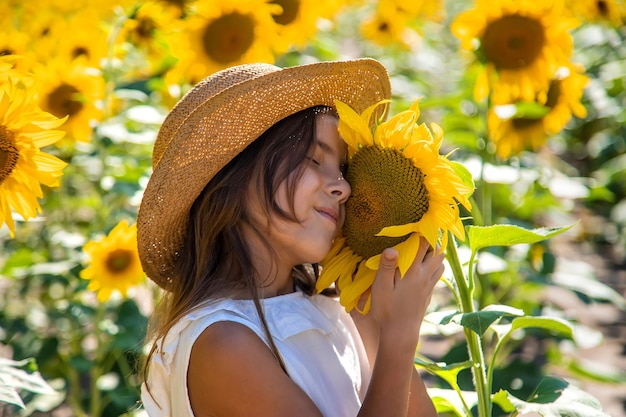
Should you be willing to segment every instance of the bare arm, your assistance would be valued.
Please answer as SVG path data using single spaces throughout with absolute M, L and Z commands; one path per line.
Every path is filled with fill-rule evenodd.
M 414 368 L 409 390 L 408 409 L 407 417 L 411 416 L 422 417 L 437 416 L 435 408 L 418 371 Z M 375 320 L 369 315 L 364 315 L 354 310 L 351 314 L 356 325 L 363 340 L 371 366 L 373 367 L 376 358 L 378 347 L 378 326 Z
M 189 397 L 195 417 L 222 416 L 234 417 L 243 416 L 273 417 L 288 416 L 322 417 L 313 401 L 285 374 L 272 353 L 253 331 L 241 324 L 230 322 L 218 322 L 207 328 L 196 341 L 192 350 L 187 377 Z
M 392 378 L 394 382 L 384 381 L 385 386 L 392 387 L 396 391 L 386 394 L 396 397 L 396 401 L 406 402 L 406 408 L 403 416 L 428 417 L 437 415 L 435 408 L 427 392 L 421 377 L 413 365 L 413 360 L 417 342 L 419 338 L 419 330 L 435 284 L 443 271 L 443 255 L 428 251 L 428 245 L 422 240 L 422 247 L 415 261 L 405 278 L 417 281 L 419 288 L 414 285 L 397 286 L 399 291 L 417 291 L 409 294 L 414 309 L 404 311 L 404 320 L 400 320 L 400 327 L 407 326 L 400 335 L 394 335 L 393 325 L 387 332 L 379 330 L 378 320 L 374 317 L 376 311 L 367 315 L 363 315 L 355 311 L 351 314 L 362 338 L 371 364 L 375 369 L 388 361 L 386 355 L 394 355 L 400 362 L 393 365 L 397 367 L 395 373 L 390 371 L 386 378 Z M 385 276 L 383 268 L 387 267 L 394 270 L 394 290 L 399 282 L 395 270 L 395 262 L 390 259 L 388 264 L 382 266 L 376 281 Z M 373 288 L 372 302 L 382 302 L 385 298 L 376 300 L 376 291 L 381 288 Z M 386 302 L 403 303 L 403 297 L 395 297 Z M 384 351 L 386 344 L 391 344 L 389 354 Z M 408 341 L 408 349 L 400 342 L 405 339 Z M 407 369 L 410 369 L 410 377 L 407 377 Z M 389 323 L 382 324 L 389 327 Z

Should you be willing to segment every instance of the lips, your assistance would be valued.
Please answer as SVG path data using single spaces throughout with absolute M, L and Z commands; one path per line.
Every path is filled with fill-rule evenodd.
M 318 208 L 315 210 L 323 216 L 328 218 L 334 222 L 336 225 L 339 216 L 337 210 L 335 210 L 331 208 L 321 207 L 323 208 Z

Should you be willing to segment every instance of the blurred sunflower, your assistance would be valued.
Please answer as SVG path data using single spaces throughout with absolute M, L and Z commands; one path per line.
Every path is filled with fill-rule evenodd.
M 278 37 L 274 50 L 276 54 L 281 54 L 287 51 L 292 47 L 301 48 L 314 37 L 318 29 L 318 23 L 321 18 L 333 18 L 341 6 L 341 2 L 332 0 L 270 0 L 269 3 L 279 5 L 282 10 L 271 14 L 277 26 Z
M 18 212 L 25 220 L 36 216 L 42 210 L 37 199 L 43 197 L 42 184 L 49 187 L 56 187 L 60 185 L 59 177 L 63 175 L 62 171 L 67 164 L 53 155 L 42 152 L 40 148 L 53 144 L 63 137 L 64 132 L 55 129 L 65 121 L 41 110 L 33 98 L 33 92 L 27 87 L 31 84 L 6 74 L 11 71 L 9 57 L 0 57 L 0 225 L 6 224 L 13 238 L 15 225 L 12 216 L 12 211 Z
M 19 32 L 27 35 L 29 39 L 28 49 L 36 57 L 36 61 L 40 62 L 57 61 L 61 60 L 69 63 L 77 58 L 82 59 L 87 65 L 100 68 L 108 53 L 107 44 L 108 33 L 103 24 L 106 18 L 103 11 L 97 7 L 95 1 L 88 4 L 79 4 L 78 8 L 74 7 L 67 7 L 61 2 L 47 1 L 45 5 L 40 2 L 25 2 L 24 6 L 15 11 L 16 28 Z M 78 36 L 68 36 L 68 34 L 78 34 Z
M 93 124 L 102 119 L 102 102 L 105 90 L 104 80 L 100 72 L 94 68 L 83 65 L 82 60 L 77 60 L 69 66 L 64 60 L 54 61 L 54 60 L 33 70 L 39 89 L 39 103 L 42 109 L 49 112 L 58 117 L 68 116 L 68 121 L 61 127 L 68 133 L 68 139 L 86 142 L 91 139 Z
M 79 273 L 80 277 L 89 281 L 88 290 L 97 292 L 97 297 L 100 302 L 105 302 L 110 299 L 113 291 L 118 291 L 125 297 L 128 289 L 141 283 L 145 277 L 138 254 L 136 224 L 129 226 L 127 221 L 120 221 L 106 237 L 98 241 L 90 241 L 84 245 L 83 249 L 89 258 L 89 265 Z
M 210 74 L 233 65 L 255 62 L 274 62 L 273 48 L 277 41 L 277 25 L 272 16 L 281 12 L 280 6 L 268 3 L 264 0 L 233 0 L 226 2 L 196 2 L 186 19 L 180 21 L 183 26 L 172 38 L 172 49 L 179 61 L 173 70 L 168 73 L 168 80 L 186 80 L 194 84 Z
M 18 30 L 13 29 L 10 27 L 5 26 L 1 32 L 0 30 L 0 56 L 17 55 L 24 56 L 29 53 L 28 48 L 28 43 L 29 39 L 28 35 Z
M 148 1 L 140 4 L 132 11 L 122 26 L 119 38 L 126 42 L 121 48 L 127 52 L 127 44 L 131 45 L 142 54 L 137 66 L 140 73 L 131 75 L 142 77 L 148 76 L 160 70 L 166 65 L 165 61 L 169 56 L 169 37 L 171 28 L 180 16 L 180 11 L 162 1 Z
M 538 2 L 534 0 L 476 0 L 476 8 L 461 13 L 452 21 L 451 29 L 455 36 L 460 39 L 463 48 L 476 51 L 485 68 L 479 75 L 474 88 L 474 96 L 477 101 L 483 100 L 491 93 L 494 104 L 506 104 L 517 100 L 532 101 L 539 92 L 546 92 L 554 74 L 560 66 L 568 64 L 573 48 L 573 40 L 569 31 L 578 25 L 578 21 L 565 13 L 562 0 L 546 0 Z
M 520 103 L 502 106 L 496 106 L 489 111 L 488 118 L 488 130 L 496 149 L 496 153 L 501 159 L 506 160 L 512 155 L 527 149 L 536 150 L 545 144 L 547 138 L 560 132 L 574 115 L 578 117 L 585 117 L 587 112 L 581 101 L 588 78 L 582 74 L 582 70 L 573 66 L 559 68 L 557 72 L 557 77 L 552 80 L 545 100 L 528 103 Z
M 30 88 L 34 85 L 34 81 L 32 78 L 32 74 L 21 69 L 22 67 L 21 62 L 25 59 L 23 56 L 11 55 L 0 55 L 0 85 L 7 83 L 17 84 L 21 88 Z
M 63 19 L 51 19 L 46 38 L 50 42 L 42 42 L 38 50 L 42 61 L 63 60 L 68 64 L 80 58 L 85 66 L 101 69 L 108 54 L 108 34 L 101 23 L 87 24 L 87 22 L 102 22 L 103 18 L 93 8 L 89 7 L 79 13 Z M 81 36 L 66 36 L 70 33 L 79 33 Z
M 619 27 L 623 26 L 626 20 L 626 5 L 623 0 L 580 0 L 571 3 L 575 13 L 579 15 L 581 19 L 587 22 L 600 23 L 607 23 L 615 27 Z
M 449 230 L 459 239 L 466 237 L 460 215 L 459 203 L 469 210 L 471 206 L 468 197 L 473 191 L 473 185 L 465 183 L 457 171 L 463 168 L 439 154 L 444 132 L 433 122 L 428 129 L 424 123 L 416 124 L 420 114 L 417 100 L 411 107 L 377 126 L 373 134 L 369 127 L 373 112 L 382 102 L 368 108 L 360 116 L 342 102 L 335 103 L 340 117 L 339 132 L 348 146 L 349 166 L 346 178 L 352 188 L 352 193 L 346 204 L 346 218 L 342 235 L 335 240 L 329 254 L 322 262 L 323 269 L 317 284 L 318 292 L 336 282 L 340 292 L 340 302 L 349 311 L 356 307 L 362 295 L 367 294 L 374 280 L 382 251 L 388 247 L 394 247 L 400 254 L 398 265 L 403 276 L 415 258 L 422 235 L 434 249 L 440 241 L 442 247 L 446 247 Z M 369 296 L 362 312 L 369 311 L 370 301 Z
M 381 46 L 387 46 L 396 44 L 408 49 L 413 45 L 415 38 L 415 34 L 409 26 L 411 15 L 405 10 L 394 0 L 381 0 L 375 9 L 360 25 L 360 31 L 363 38 Z
M 411 1 L 413 2 L 400 1 L 401 6 L 410 14 L 425 20 L 438 22 L 442 22 L 444 18 L 444 4 L 443 0 L 422 0 L 418 1 Z

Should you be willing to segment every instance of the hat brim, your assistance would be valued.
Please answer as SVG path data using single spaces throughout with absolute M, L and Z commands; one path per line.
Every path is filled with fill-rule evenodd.
M 190 209 L 196 198 L 215 174 L 272 125 L 290 115 L 307 108 L 319 105 L 334 106 L 335 100 L 340 100 L 359 112 L 376 103 L 391 96 L 389 78 L 383 65 L 372 59 L 360 59 L 351 61 L 322 62 L 281 69 L 258 76 L 233 85 L 201 102 L 177 127 L 157 163 L 145 190 L 138 215 L 138 246 L 143 268 L 147 275 L 160 286 L 167 289 L 174 276 L 173 265 L 182 246 Z

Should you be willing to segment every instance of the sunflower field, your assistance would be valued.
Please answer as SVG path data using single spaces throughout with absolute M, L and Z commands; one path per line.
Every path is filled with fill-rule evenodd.
M 136 215 L 152 166 L 152 146 L 164 116 L 191 86 L 220 69 L 243 63 L 266 62 L 284 67 L 319 61 L 373 57 L 387 67 L 392 85 L 391 117 L 411 108 L 412 116 L 429 126 L 446 166 L 452 167 L 463 184 L 448 176 L 451 193 L 440 204 L 443 213 L 451 206 L 463 224 L 434 215 L 433 226 L 416 225 L 413 231 L 443 243 L 448 264 L 422 328 L 422 342 L 416 361 L 441 416 L 626 416 L 626 173 L 626 2 L 619 0 L 108 0 L 2 0 L 0 10 L 0 416 L 98 417 L 146 416 L 139 399 L 145 332 L 160 290 L 143 274 L 136 248 Z

